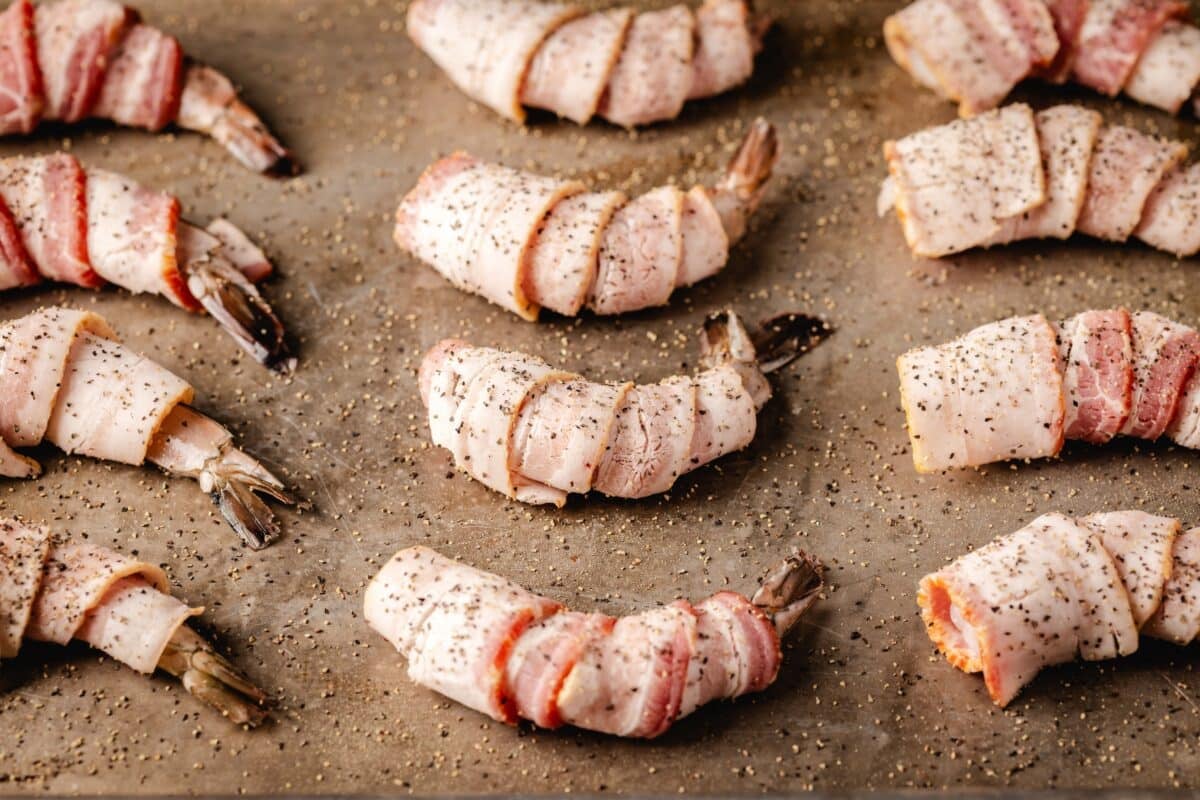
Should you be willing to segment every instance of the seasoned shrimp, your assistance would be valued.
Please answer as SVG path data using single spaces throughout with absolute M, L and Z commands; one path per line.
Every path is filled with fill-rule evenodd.
M 730 247 L 745 235 L 749 218 L 761 204 L 780 149 L 774 127 L 762 118 L 756 119 L 723 176 L 713 184 L 684 191 L 673 185 L 660 186 L 632 199 L 618 191 L 591 192 L 579 181 L 537 175 L 455 153 L 432 164 L 404 199 L 397 212 L 394 236 L 397 244 L 437 270 L 453 284 L 533 321 L 542 307 L 571 317 L 586 308 L 598 314 L 616 314 L 665 305 L 676 290 L 714 276 L 730 262 Z

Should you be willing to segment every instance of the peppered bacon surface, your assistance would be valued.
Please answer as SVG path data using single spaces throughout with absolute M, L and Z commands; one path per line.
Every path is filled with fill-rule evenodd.
M 145 187 L 130 178 L 104 170 L 85 167 L 70 154 L 59 152 L 50 156 L 0 158 L 0 290 L 33 285 L 43 278 L 92 288 L 110 283 L 132 292 L 156 294 L 189 311 L 207 310 L 243 348 L 265 365 L 287 370 L 293 363 L 281 325 L 252 282 L 268 278 L 273 269 L 263 252 L 229 221 L 218 218 L 204 231 L 181 219 L 181 202 L 172 195 Z
M 493 718 L 510 724 L 524 718 L 549 729 L 566 724 L 619 736 L 645 738 L 661 735 L 675 722 L 705 704 L 763 690 L 773 682 L 782 660 L 779 633 L 764 611 L 740 595 L 725 590 L 696 605 L 680 601 L 623 618 L 573 612 L 499 577 L 451 560 L 421 545 L 400 551 L 375 575 L 364 595 L 366 621 L 406 657 L 410 679 Z
M 1171 0 L 918 0 L 885 20 L 884 37 L 892 58 L 918 82 L 958 105 L 960 114 L 967 117 L 999 106 L 1017 84 L 1033 76 L 1059 82 L 1070 80 L 1112 97 L 1123 91 L 1137 101 L 1177 114 L 1200 82 L 1200 30 L 1187 20 L 1188 4 Z
M 525 502 L 564 505 L 568 494 L 597 491 L 614 496 L 636 498 L 667 491 L 680 476 L 712 460 L 746 447 L 755 435 L 757 411 L 769 396 L 756 393 L 757 382 L 742 376 L 746 370 L 758 371 L 752 364 L 723 364 L 690 377 L 672 378 L 655 385 L 601 384 L 553 368 L 535 357 L 447 340 L 430 351 L 421 367 L 421 385 L 433 442 L 450 450 L 458 467 L 493 489 Z
M 1130 312 L 1120 309 L 1083 312 L 1056 325 L 1040 315 L 1009 319 L 983 326 L 947 344 L 913 349 L 898 359 L 902 398 L 916 469 L 925 473 L 1015 459 L 1055 456 L 1067 438 L 1103 444 L 1119 434 L 1152 440 L 1165 436 L 1186 447 L 1200 447 L 1200 398 L 1196 367 L 1200 360 L 1200 332 L 1150 311 Z
M 31 0 L 16 0 L 0 16 L 0 134 L 30 133 L 42 119 L 76 122 L 88 118 L 108 119 L 119 124 L 157 131 L 172 123 L 210 135 L 249 168 L 266 173 L 295 171 L 291 157 L 253 112 L 239 100 L 228 80 L 210 68 L 188 63 L 177 39 L 140 21 L 136 11 L 113 0 L 59 0 L 34 6 Z
M 24 525 L 12 520 L 0 520 L 0 595 L 3 611 L 0 615 L 0 658 L 14 658 L 25 638 L 66 645 L 73 639 L 83 640 L 139 672 L 152 673 L 178 626 L 201 612 L 169 596 L 167 579 L 161 568 L 87 543 L 55 542 L 46 529 Z
M 52 307 L 0 326 L 0 437 L 11 447 L 28 447 L 48 440 L 67 452 L 133 464 L 143 463 L 158 428 L 177 405 L 191 401 L 193 390 L 186 382 L 114 341 L 112 331 L 104 320 L 93 314 Z M 8 477 L 27 477 L 36 473 L 34 464 L 27 471 Z
M 1004 707 L 1045 668 L 1077 659 L 1100 660 L 1133 653 L 1143 635 L 1187 645 L 1200 633 L 1200 619 L 1193 602 L 1200 594 L 1200 572 L 1197 557 L 1200 528 L 1183 533 L 1180 520 L 1136 511 L 1116 511 L 1074 519 L 1055 513 L 1039 516 L 1024 528 L 960 558 L 921 580 L 918 600 L 929 636 L 954 667 L 982 675 L 991 699 Z
M 397 209 L 394 239 L 398 245 L 435 269 L 456 287 L 476 294 L 527 319 L 535 320 L 542 308 L 573 317 L 585 308 L 597 314 L 618 314 L 666 304 L 676 288 L 690 285 L 718 273 L 728 261 L 730 248 L 744 233 L 748 219 L 758 207 L 779 152 L 774 127 L 761 118 L 753 123 L 721 180 L 686 191 L 666 185 L 632 199 L 617 191 L 589 192 L 582 182 L 541 176 L 482 161 L 464 153 L 455 153 L 429 166 Z
M 409 6 L 406 25 L 410 38 L 469 96 L 513 121 L 524 122 L 526 106 L 546 109 L 583 125 L 596 115 L 621 126 L 632 127 L 676 118 L 687 100 L 715 96 L 749 80 L 769 20 L 753 15 L 747 0 L 706 0 L 695 11 L 684 4 L 638 13 L 626 8 L 588 13 L 572 4 L 523 0 L 417 0 Z
M 1158 138 L 1124 126 L 1104 125 L 1098 113 L 1076 106 L 1057 106 L 1034 114 L 1026 105 L 1016 104 L 922 131 L 884 145 L 889 174 L 880 196 L 879 213 L 895 211 L 914 256 L 936 258 L 976 248 L 1034 238 L 1067 238 L 1077 232 L 1114 242 L 1124 242 L 1134 238 L 1181 257 L 1194 255 L 1200 248 L 1200 195 L 1196 185 L 1200 172 L 1184 164 L 1188 150 L 1184 143 Z

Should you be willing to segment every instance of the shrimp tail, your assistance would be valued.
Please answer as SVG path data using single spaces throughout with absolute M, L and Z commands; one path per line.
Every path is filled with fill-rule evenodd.
M 192 62 L 186 68 L 180 108 L 176 121 L 181 127 L 210 135 L 244 165 L 260 173 L 282 176 L 297 175 L 301 168 L 290 152 L 278 142 L 255 112 L 239 98 L 233 85 L 222 73 L 203 64 Z
M 206 465 L 201 476 L 201 484 L 210 491 L 223 517 L 252 549 L 261 549 L 278 537 L 281 531 L 278 519 L 262 497 L 267 496 L 286 505 L 296 505 L 296 499 L 289 494 L 280 482 L 239 450 L 229 449 L 218 459 Z
M 293 355 L 282 323 L 254 286 L 248 282 L 240 272 L 224 261 L 213 261 L 191 265 L 188 274 L 188 288 L 205 309 L 256 361 L 273 370 L 286 375 L 294 371 L 297 361 Z
M 786 313 L 762 321 L 752 335 L 752 339 L 761 371 L 768 374 L 778 370 L 815 348 L 834 332 L 834 328 L 822 319 L 804 314 Z
M 749 21 L 749 28 L 752 39 L 754 43 L 754 52 L 756 54 L 762 51 L 765 38 L 776 21 L 775 16 L 769 13 L 763 12 L 754 12 L 751 7 L 752 14 Z
M 782 314 L 764 321 L 751 334 L 734 311 L 726 310 L 709 316 L 703 326 L 702 349 L 702 364 L 708 368 L 727 363 L 755 364 L 761 373 L 768 374 L 782 368 L 818 345 L 833 332 L 833 328 L 821 319 L 804 314 L 792 313 Z
M 763 117 L 755 119 L 736 153 L 727 168 L 725 174 L 712 191 L 712 198 L 730 242 L 739 241 L 745 233 L 750 216 L 756 211 L 765 193 L 766 185 L 772 174 L 779 157 L 779 142 L 775 127 Z
M 290 374 L 297 366 L 283 324 L 255 286 L 246 276 L 222 255 L 220 241 L 206 232 L 190 224 L 181 224 L 179 232 L 179 262 L 186 278 L 188 290 L 212 317 L 233 337 L 236 342 L 258 362 L 282 374 Z
M 175 632 L 158 662 L 158 667 L 179 679 L 186 690 L 198 699 L 216 710 L 236 724 L 256 727 L 266 719 L 266 713 L 261 706 L 266 702 L 267 695 L 213 649 L 211 645 L 193 630 L 182 624 Z
M 297 501 L 286 489 L 281 481 L 255 459 L 234 446 L 232 434 L 212 419 L 186 406 L 180 405 L 175 408 L 161 426 L 147 453 L 147 459 L 169 473 L 193 478 L 198 481 L 201 489 L 212 496 L 225 519 L 252 549 L 261 549 L 278 536 L 281 529 L 278 521 L 263 499 L 268 497 L 287 505 L 297 505 Z
M 774 567 L 763 577 L 759 588 L 751 599 L 752 604 L 759 608 L 771 618 L 780 637 L 784 636 L 815 603 L 824 587 L 823 567 L 817 559 L 800 550 L 796 551 Z

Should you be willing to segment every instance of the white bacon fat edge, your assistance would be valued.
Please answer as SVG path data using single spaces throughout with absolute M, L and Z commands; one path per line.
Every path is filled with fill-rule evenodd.
M 1136 511 L 1116 511 L 1073 519 L 1061 514 L 1044 514 L 1016 533 L 998 539 L 922 579 L 917 597 L 930 638 L 956 668 L 983 675 L 991 700 L 1005 707 L 1043 668 L 1081 658 L 1088 660 L 1108 659 L 1136 652 L 1142 635 L 1188 646 L 1200 633 L 1200 527 L 1182 532 L 1180 520 Z
M 1068 438 L 1102 445 L 1120 434 L 1154 441 L 1163 436 L 1186 448 L 1200 447 L 1200 332 L 1150 311 L 1129 312 L 1121 308 L 1087 311 L 1055 324 L 1038 314 L 986 324 L 947 344 L 913 349 L 898 359 L 902 401 L 917 471 L 928 472 L 982 465 L 998 461 L 1056 456 Z
M 660 187 L 632 200 L 620 192 L 589 192 L 581 182 L 544 177 L 477 160 L 460 152 L 431 165 L 398 207 L 394 237 L 398 245 L 430 265 L 457 287 L 476 294 L 531 321 L 545 308 L 571 317 L 586 308 L 597 314 L 617 314 L 666 304 L 676 288 L 692 285 L 719 272 L 727 263 L 731 245 L 740 239 L 760 203 L 778 156 L 778 142 L 774 127 L 761 118 L 754 121 L 723 176 L 710 187 L 697 186 L 686 192 L 672 186 Z
M 165 571 L 155 565 L 94 545 L 54 538 L 46 528 L 32 526 L 10 519 L 0 519 L 0 660 L 15 658 L 26 640 L 66 645 L 73 640 L 83 641 L 137 671 L 148 675 L 160 668 L 180 678 L 188 691 L 219 709 L 237 723 L 255 725 L 265 718 L 258 706 L 266 697 L 186 625 L 189 619 L 203 612 L 171 596 Z
M 1122 92 L 1138 101 L 1175 114 L 1191 99 L 1200 80 L 1200 30 L 1188 21 L 1188 3 L 1174 0 L 918 0 L 885 21 L 885 40 L 893 59 L 919 83 L 958 104 L 961 115 L 969 116 L 997 107 L 1019 82 L 1034 76 L 1061 83 L 1070 80 L 1112 97 Z
M 16 0 L 0 17 L 0 134 L 30 133 L 42 119 L 76 122 L 91 117 L 155 131 L 171 124 L 210 135 L 246 166 L 258 172 L 295 173 L 296 163 L 250 108 L 241 101 L 229 80 L 212 68 L 187 60 L 177 39 L 141 22 L 136 11 L 112 0 L 60 0 L 35 6 L 28 0 Z
M 1098 113 L 1076 106 L 1057 106 L 1035 113 L 1024 104 L 1014 104 L 979 116 L 928 129 L 884 145 L 889 174 L 879 200 L 880 215 L 895 209 L 911 251 L 918 257 L 936 258 L 975 248 L 1034 238 L 1065 239 L 1078 232 L 1109 241 L 1124 242 L 1133 238 L 1182 258 L 1200 252 L 1200 164 L 1185 165 L 1188 149 L 1184 143 L 1157 138 L 1124 126 L 1104 125 Z
M 769 572 L 753 599 L 725 590 L 695 605 L 683 600 L 619 619 L 604 614 L 567 611 L 561 604 L 528 591 L 500 577 L 451 560 L 420 545 L 399 551 L 370 582 L 364 596 L 364 619 L 406 657 L 410 679 L 499 721 L 512 724 L 523 718 L 548 729 L 567 724 L 619 736 L 647 738 L 661 735 L 676 721 L 708 703 L 763 690 L 774 681 L 782 660 L 781 637 L 815 601 L 822 585 L 819 565 L 799 553 Z
M 535 0 L 416 0 L 408 7 L 407 26 L 409 36 L 467 95 L 511 120 L 523 122 L 526 106 L 545 109 L 584 125 L 595 115 L 628 128 L 676 118 L 687 100 L 715 96 L 747 81 L 770 20 L 752 15 L 747 0 L 707 0 L 695 11 L 683 4 L 641 13 L 625 8 L 590 13 L 575 5 Z
M 425 403 L 433 442 L 449 450 L 457 466 L 490 488 L 524 503 L 564 505 L 569 494 L 596 491 L 615 497 L 640 498 L 668 491 L 683 474 L 749 445 L 755 436 L 758 412 L 772 394 L 762 366 L 753 343 L 736 316 L 728 314 L 721 326 L 729 346 L 705 356 L 708 368 L 693 376 L 675 376 L 653 385 L 595 383 L 524 354 L 471 345 L 458 340 L 444 340 L 426 355 L 420 369 L 420 391 Z M 792 350 L 780 366 L 830 331 L 813 317 L 791 316 L 786 323 L 797 331 L 782 338 Z
M 70 154 L 60 152 L 49 156 L 0 158 L 0 291 L 33 285 L 43 280 L 62 281 L 89 288 L 111 283 L 132 292 L 156 294 L 189 311 L 207 310 L 257 361 L 286 372 L 294 366 L 282 326 L 251 281 L 266 279 L 274 269 L 265 255 L 248 237 L 227 220 L 217 218 L 204 230 L 182 219 L 180 201 L 169 194 L 149 189 L 126 177 L 105 170 L 85 167 Z M 248 319 L 243 307 L 257 311 Z
M 41 473 L 38 463 L 16 451 L 48 441 L 68 453 L 134 465 L 149 461 L 169 472 L 198 480 L 203 490 L 214 495 L 231 526 L 252 546 L 261 547 L 279 532 L 274 516 L 254 492 L 292 503 L 280 482 L 256 461 L 232 446 L 233 436 L 219 424 L 188 407 L 195 393 L 188 383 L 161 366 L 119 343 L 107 322 L 96 314 L 62 308 L 47 308 L 0 326 L 0 477 L 32 478 Z

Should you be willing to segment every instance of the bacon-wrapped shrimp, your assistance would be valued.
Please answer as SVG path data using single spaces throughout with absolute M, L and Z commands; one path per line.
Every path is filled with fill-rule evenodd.
M 1200 332 L 1150 311 L 1129 312 L 1121 308 L 1086 311 L 1054 324 L 1039 314 L 986 324 L 946 344 L 913 349 L 898 359 L 901 395 L 916 467 L 920 473 L 975 466 L 999 461 L 1055 456 L 1068 438 L 1102 445 L 1119 435 L 1154 440 L 1165 436 L 1183 447 L 1200 448 Z
M 957 103 L 964 117 L 997 107 L 1020 81 L 1038 76 L 1060 84 L 1069 80 L 1113 98 L 1124 91 L 1130 98 L 1174 114 L 1190 101 L 1200 80 L 1200 30 L 1188 20 L 1188 4 L 1177 0 L 1009 0 L 1001 4 L 982 0 L 917 0 L 885 21 L 885 41 L 895 61 L 921 84 Z
M 708 703 L 766 689 L 774 681 L 782 661 L 781 640 L 816 601 L 823 584 L 820 563 L 799 552 L 770 570 L 752 599 L 726 590 L 694 605 L 682 600 L 618 620 L 605 614 L 567 611 L 560 603 L 532 593 L 500 577 L 458 563 L 419 545 L 398 552 L 369 584 L 363 601 L 366 621 L 405 656 L 411 680 L 509 725 L 523 718 L 548 729 L 569 725 L 623 737 L 651 738 L 661 735 L 680 719 Z
M 282 483 L 260 463 L 234 446 L 232 435 L 218 423 L 189 407 L 195 393 L 191 386 L 162 367 L 118 343 L 108 323 L 96 314 L 60 308 L 48 308 L 0 326 L 0 477 L 31 478 L 41 473 L 38 463 L 14 450 L 47 441 L 70 453 L 136 465 L 149 461 L 170 473 L 193 478 L 216 500 L 224 517 L 250 547 L 261 548 L 279 533 L 278 521 L 259 494 L 289 505 L 294 502 Z
M 230 222 L 219 218 L 204 229 L 181 219 L 181 202 L 174 196 L 147 188 L 126 177 L 102 169 L 86 168 L 70 154 L 62 152 L 47 156 L 0 159 L 0 290 L 29 286 L 46 279 L 95 288 L 109 282 L 130 291 L 156 294 L 189 311 L 207 310 L 232 338 L 259 362 L 286 374 L 295 366 L 282 325 L 252 281 L 266 278 L 273 270 L 264 253 Z
M 632 200 L 619 191 L 589 193 L 583 183 L 544 177 L 481 161 L 461 152 L 430 165 L 397 210 L 394 237 L 398 245 L 432 266 L 457 287 L 479 295 L 527 319 L 534 320 L 542 307 L 570 317 L 586 308 L 598 314 L 618 314 L 666 304 L 676 288 L 692 285 L 719 272 L 727 264 L 730 247 L 744 235 L 749 219 L 759 205 L 779 154 L 775 128 L 762 118 L 755 120 L 722 178 L 711 187 L 697 186 L 686 193 L 673 186 L 660 187 Z
M 16 658 L 24 639 L 64 644 L 80 639 L 139 672 L 150 674 L 158 668 L 176 677 L 187 691 L 237 724 L 253 727 L 263 721 L 265 694 L 222 657 L 202 637 L 187 625 L 187 620 L 202 613 L 171 596 L 166 576 L 160 567 L 94 545 L 54 539 L 45 528 L 29 526 L 10 519 L 0 520 L 0 659 Z
M 524 122 L 526 106 L 546 109 L 584 125 L 595 115 L 627 128 L 677 118 L 687 100 L 718 95 L 748 81 L 771 19 L 753 13 L 747 0 L 707 0 L 695 11 L 683 4 L 640 13 L 624 7 L 587 14 L 581 7 L 564 3 L 523 0 L 415 0 L 408 9 L 407 26 L 409 36 L 467 95 L 511 120 Z
M 43 119 L 72 123 L 88 118 L 107 119 L 122 125 L 159 131 L 171 123 L 212 136 L 244 165 L 259 172 L 295 174 L 297 165 L 254 113 L 238 98 L 230 81 L 213 68 L 189 62 L 176 38 L 141 22 L 137 11 L 112 0 L 59 0 L 35 6 L 28 0 L 16 0 L 0 16 L 0 134 L 30 133 Z
M 878 204 L 881 215 L 894 209 L 913 255 L 932 258 L 1024 239 L 1047 238 L 1065 239 L 1078 232 L 1109 241 L 1124 242 L 1133 238 L 1180 257 L 1194 255 L 1200 248 L 1200 163 L 1186 164 L 1188 145 L 1148 135 L 1128 127 L 1104 124 L 1098 113 L 1079 106 L 1057 106 L 1036 113 L 1020 103 L 975 117 L 924 130 L 885 145 L 889 174 Z
M 615 497 L 639 498 L 668 491 L 683 474 L 748 445 L 756 435 L 757 415 L 772 393 L 766 376 L 820 342 L 831 331 L 820 319 L 788 314 L 767 323 L 751 338 L 735 314 L 713 316 L 705 325 L 703 371 L 694 376 L 676 376 L 652 385 L 594 383 L 574 374 L 556 370 L 539 358 L 446 339 L 427 353 L 420 369 L 420 393 L 428 409 L 432 440 L 452 453 L 456 464 L 477 480 L 507 496 L 528 503 L 564 505 L 569 494 L 595 491 Z
M 1188 645 L 1200 635 L 1200 528 L 1181 533 L 1180 520 L 1136 511 L 1116 511 L 1072 519 L 1061 514 L 1044 514 L 1017 532 L 998 539 L 922 579 L 918 600 L 929 635 L 953 666 L 967 672 L 982 673 L 992 701 L 1005 707 L 1043 668 L 1077 659 L 1100 660 L 1134 653 L 1142 635 Z

